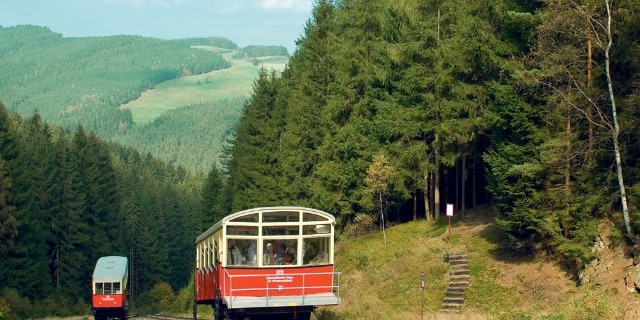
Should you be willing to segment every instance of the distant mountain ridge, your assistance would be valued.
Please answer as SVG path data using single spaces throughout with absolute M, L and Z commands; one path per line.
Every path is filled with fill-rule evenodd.
M 47 122 L 71 131 L 81 125 L 88 131 L 95 131 L 101 138 L 129 146 L 192 170 L 206 170 L 217 161 L 224 141 L 228 138 L 240 116 L 244 100 L 251 93 L 253 79 L 258 76 L 260 56 L 280 56 L 280 64 L 288 58 L 287 49 L 281 46 L 250 46 L 241 49 L 235 42 L 223 37 L 208 37 L 167 40 L 130 35 L 96 37 L 66 38 L 46 27 L 27 25 L 0 28 L 0 58 L 4 63 L 0 65 L 0 99 L 9 111 L 15 111 L 24 117 L 36 112 Z M 188 111 L 170 112 L 154 123 L 139 122 L 130 108 L 120 107 L 139 98 L 144 91 L 152 91 L 156 86 L 169 80 L 188 79 L 193 76 L 233 68 L 231 60 L 234 56 L 254 59 L 250 62 L 242 64 L 237 71 L 226 73 L 223 80 L 216 80 L 216 74 L 208 75 L 197 82 L 181 81 L 174 90 L 185 96 L 186 100 L 170 107 L 172 109 L 186 107 Z M 219 94 L 225 84 L 235 89 L 225 94 Z M 165 112 L 161 109 L 153 114 Z M 152 105 L 146 108 L 158 108 Z
M 0 52 L 2 81 L 0 97 L 9 111 L 16 111 L 22 115 L 30 114 L 37 110 L 46 121 L 67 128 L 83 125 L 87 130 L 94 130 L 102 136 L 128 129 L 132 122 L 130 112 L 116 108 L 126 102 L 135 99 L 144 91 L 161 82 L 187 75 L 198 74 L 230 67 L 230 63 L 220 55 L 212 52 L 192 48 L 179 41 L 170 41 L 137 36 L 120 36 L 73 38 L 65 38 L 47 28 L 26 25 L 0 29 L 0 42 L 7 44 Z

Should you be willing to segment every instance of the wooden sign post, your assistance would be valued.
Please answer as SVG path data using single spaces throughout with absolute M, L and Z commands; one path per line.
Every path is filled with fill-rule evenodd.
M 451 243 L 450 241 L 451 233 L 451 219 L 453 216 L 454 209 L 454 205 L 452 204 L 447 204 L 446 210 L 446 214 L 448 218 L 449 223 L 448 242 Z
M 421 287 L 422 291 L 421 306 L 421 319 L 423 319 L 424 298 L 425 280 L 425 274 L 423 271 L 421 274 Z

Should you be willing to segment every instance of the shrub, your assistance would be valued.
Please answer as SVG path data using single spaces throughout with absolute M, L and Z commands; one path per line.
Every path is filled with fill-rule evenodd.
M 374 219 L 371 215 L 363 214 L 359 214 L 354 217 L 352 236 L 359 236 L 363 235 L 368 234 L 376 230 Z
M 24 298 L 19 294 L 17 290 L 13 289 L 6 288 L 2 290 L 1 298 L 7 306 L 9 312 L 5 313 L 4 316 L 7 319 L 20 319 L 31 318 L 32 316 L 31 312 L 33 307 L 31 303 L 28 298 Z
M 8 303 L 3 299 L 5 298 L 0 297 L 0 319 L 3 319 L 5 315 L 5 314 L 9 314 L 11 310 L 9 307 Z
M 369 255 L 366 253 L 361 253 L 356 257 L 357 263 L 357 267 L 360 268 L 366 267 L 369 261 Z
M 171 287 L 168 283 L 164 282 L 160 282 L 154 286 L 151 290 L 140 295 L 139 302 L 138 300 L 137 305 L 144 306 L 140 311 L 147 312 L 155 313 L 165 311 L 169 311 L 175 299 L 174 293 Z

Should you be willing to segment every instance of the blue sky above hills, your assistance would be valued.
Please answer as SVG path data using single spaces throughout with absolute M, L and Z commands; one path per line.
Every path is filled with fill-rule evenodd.
M 305 23 L 311 16 L 313 0 L 22 0 L 20 1 L 3 1 L 0 5 L 0 25 L 4 27 L 26 24 L 44 26 L 67 37 L 101 36 L 125 34 L 147 36 L 165 39 L 217 36 L 229 38 L 240 46 L 255 45 L 283 45 L 292 53 L 295 47 L 295 41 L 302 35 Z

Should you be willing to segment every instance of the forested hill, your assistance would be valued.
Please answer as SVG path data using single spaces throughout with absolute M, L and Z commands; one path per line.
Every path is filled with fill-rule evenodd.
M 373 218 L 382 228 L 386 219 L 441 218 L 446 204 L 454 204 L 456 215 L 464 216 L 464 209 L 488 203 L 496 212 L 499 225 L 515 250 L 552 253 L 574 272 L 595 258 L 590 246 L 598 236 L 597 219 L 610 219 L 616 243 L 635 240 L 640 228 L 640 143 L 640 42 L 640 1 L 574 1 L 352 0 L 340 1 L 320 0 L 282 77 L 260 76 L 238 128 L 228 168 L 230 203 L 225 203 L 231 211 L 262 205 L 294 203 L 320 208 L 337 215 L 343 226 Z
M 0 102 L 0 312 L 9 319 L 43 318 L 50 315 L 86 315 L 90 309 L 91 275 L 97 259 L 102 256 L 117 255 L 128 256 L 131 262 L 130 289 L 134 299 L 146 295 L 151 288 L 161 282 L 179 290 L 187 284 L 193 267 L 193 245 L 195 237 L 212 223 L 208 217 L 201 218 L 199 207 L 200 192 L 204 176 L 195 176 L 185 170 L 134 150 L 104 143 L 92 132 L 87 132 L 81 127 L 71 133 L 45 123 L 38 114 L 23 118 L 16 113 L 10 113 Z
M 0 84 L 0 99 L 10 111 L 16 111 L 23 115 L 30 115 L 36 111 L 49 123 L 73 130 L 80 124 L 88 131 L 96 131 L 99 136 L 105 137 L 129 129 L 133 122 L 130 110 L 118 109 L 120 105 L 138 98 L 142 92 L 161 82 L 187 75 L 193 75 L 230 67 L 229 62 L 216 52 L 192 48 L 191 45 L 220 45 L 224 48 L 238 48 L 233 42 L 223 38 L 197 38 L 171 41 L 145 37 L 124 35 L 120 36 L 67 38 L 44 27 L 24 25 L 20 26 L 0 28 Z

